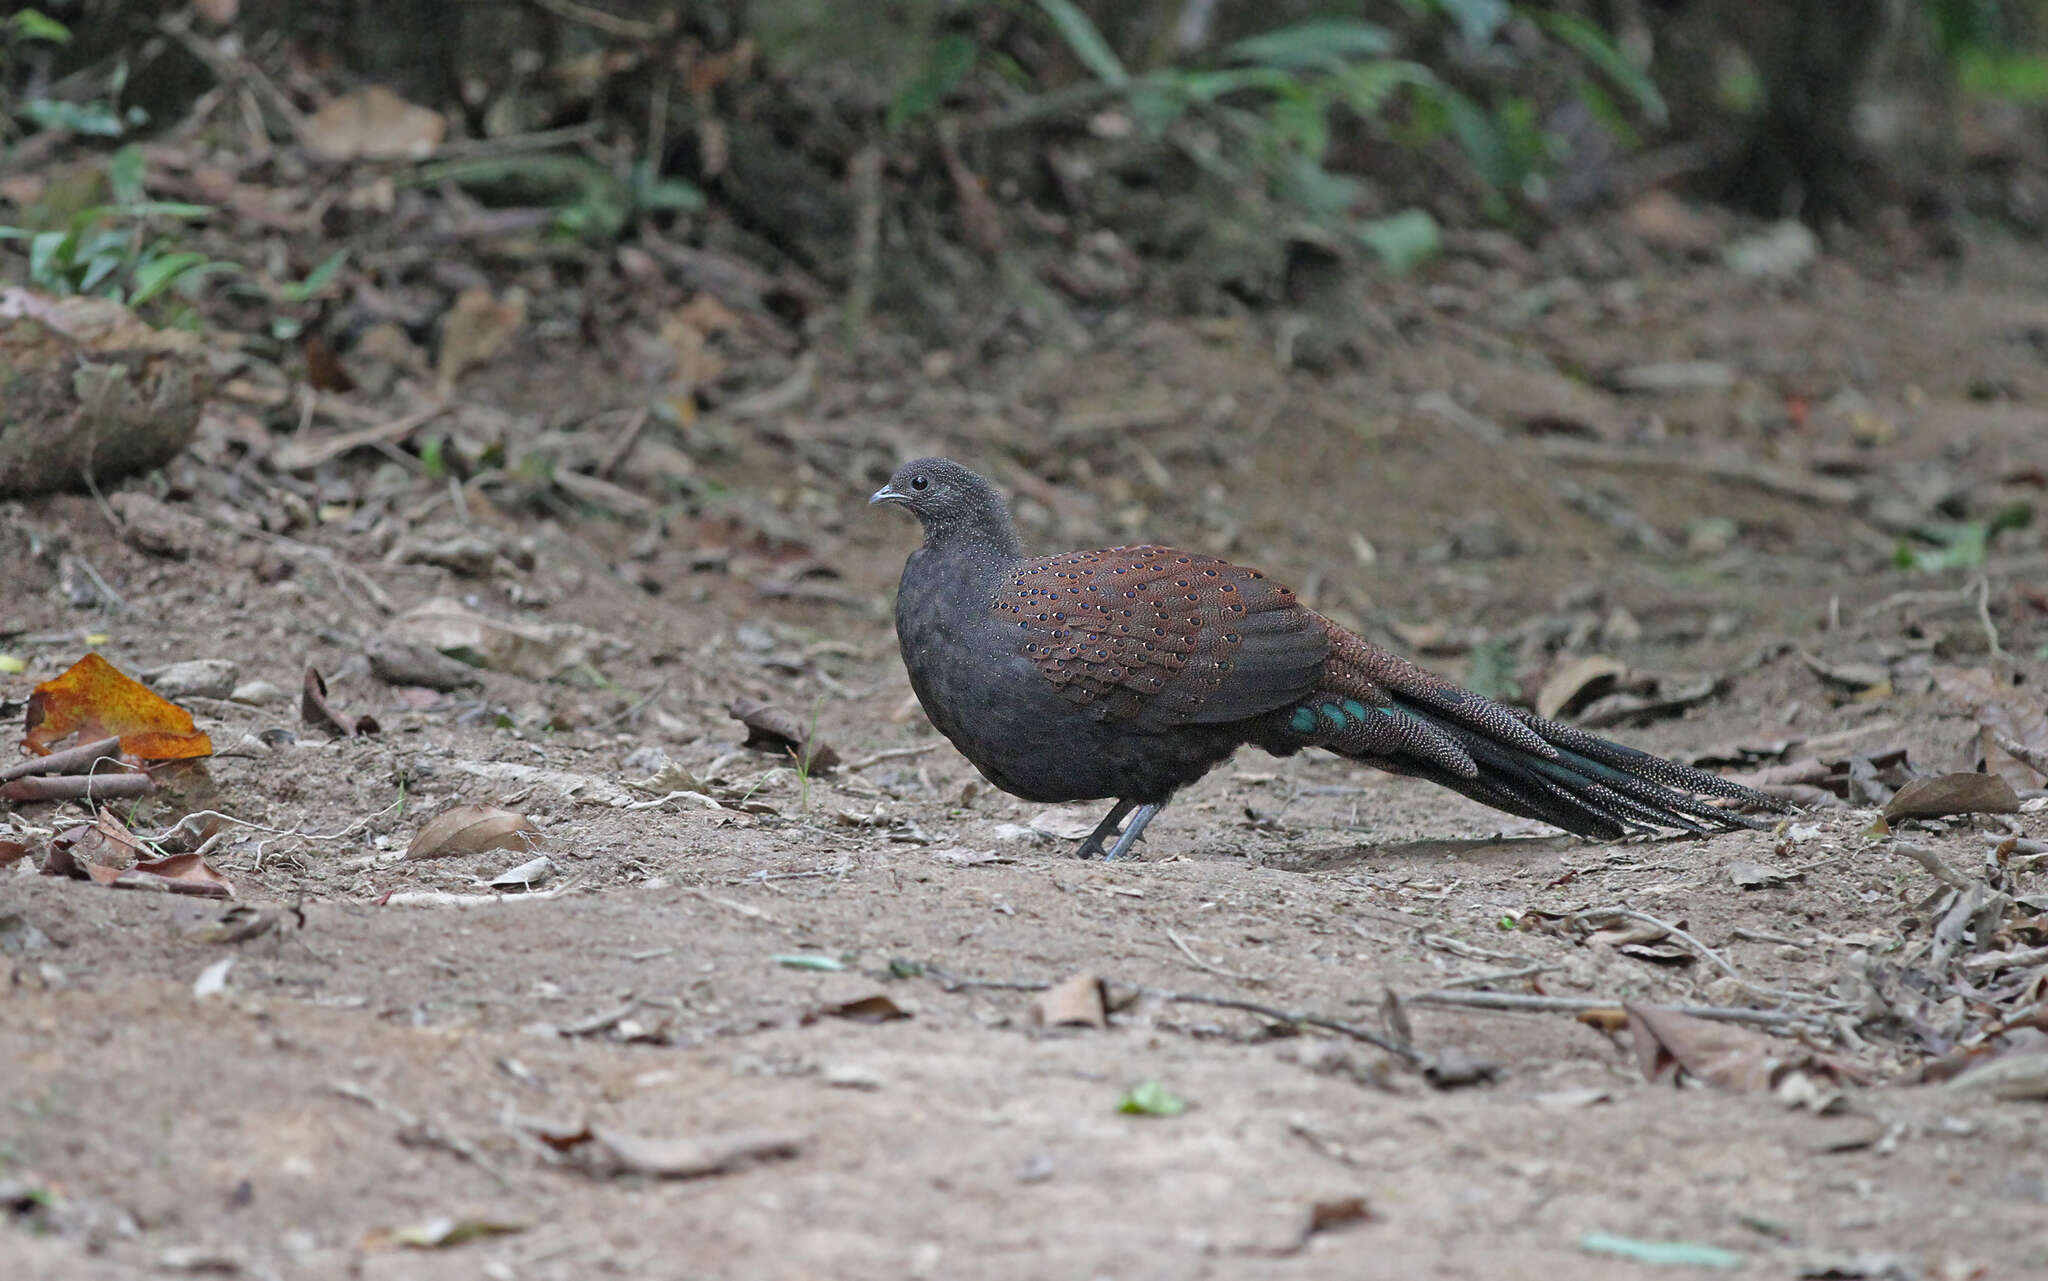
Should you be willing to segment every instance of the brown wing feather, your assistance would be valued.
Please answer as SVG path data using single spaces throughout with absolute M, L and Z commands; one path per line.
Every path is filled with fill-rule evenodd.
M 1312 691 L 1330 645 L 1320 619 L 1298 605 L 1292 592 L 1255 571 L 1210 557 L 1150 545 L 1079 552 L 1024 561 L 991 604 L 1000 619 L 1016 623 L 1021 650 L 1068 701 L 1093 707 L 1098 715 L 1144 729 L 1239 720 L 1282 707 Z

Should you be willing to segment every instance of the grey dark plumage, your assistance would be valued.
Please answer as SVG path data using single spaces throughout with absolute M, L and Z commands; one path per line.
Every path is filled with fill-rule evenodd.
M 922 521 L 925 541 L 905 563 L 895 614 L 900 645 L 914 690 L 931 722 L 995 785 L 1026 800 L 1052 802 L 1115 798 L 1117 806 L 1080 850 L 1091 855 L 1136 810 L 1108 857 L 1124 852 L 1171 795 L 1247 744 L 1281 756 L 1316 746 L 1391 772 L 1425 778 L 1499 809 L 1602 840 L 1667 827 L 1699 832 L 1757 825 L 1709 797 L 1764 809 L 1785 809 L 1783 802 L 1735 783 L 1473 695 L 1325 620 L 1256 570 L 1151 544 L 1027 558 L 1001 496 L 983 478 L 947 459 L 927 458 L 905 464 L 870 501 L 904 505 Z

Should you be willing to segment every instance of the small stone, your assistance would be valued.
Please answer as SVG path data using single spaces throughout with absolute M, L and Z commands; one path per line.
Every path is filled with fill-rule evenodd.
M 237 686 L 237 666 L 233 661 L 222 659 L 200 659 L 175 663 L 145 675 L 145 682 L 160 695 L 173 701 L 183 698 L 226 699 Z
M 1814 232 L 1802 223 L 1790 219 L 1781 221 L 1758 233 L 1731 242 L 1723 252 L 1725 265 L 1737 275 L 1761 279 L 1783 279 L 1797 274 L 1818 260 L 1821 245 Z
M 237 685 L 229 695 L 230 701 L 251 706 L 267 706 L 284 702 L 288 697 L 284 690 L 269 681 L 258 679 Z

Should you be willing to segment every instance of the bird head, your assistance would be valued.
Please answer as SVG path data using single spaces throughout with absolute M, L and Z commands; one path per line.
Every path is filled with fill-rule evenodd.
M 905 507 L 922 522 L 928 543 L 945 536 L 981 537 L 1004 546 L 1014 546 L 1015 536 L 1007 508 L 1000 495 L 983 478 L 959 464 L 944 458 L 921 458 L 900 466 L 886 485 L 871 496 L 870 504 L 888 503 Z

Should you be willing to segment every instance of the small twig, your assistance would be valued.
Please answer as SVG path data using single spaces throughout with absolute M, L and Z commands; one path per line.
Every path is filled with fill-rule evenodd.
M 129 606 L 125 600 L 104 578 L 88 559 L 74 553 L 65 557 L 69 562 L 76 565 L 92 582 L 100 595 L 108 604 L 111 610 L 116 613 L 129 613 Z
M 875 297 L 881 245 L 883 151 L 871 142 L 854 154 L 849 167 L 849 186 L 855 210 L 854 236 L 843 316 L 845 331 L 850 341 L 858 341 L 864 334 Z
M 1965 591 L 1974 590 L 1976 595 L 1975 606 L 1976 615 L 1986 635 L 1989 654 L 1994 658 L 2003 658 L 2007 656 L 2001 646 L 1998 632 L 1991 619 L 1988 609 L 1989 586 L 1988 576 L 1979 574 Z
M 1492 983 L 1524 978 L 1556 970 L 1562 967 L 1552 964 L 1532 963 L 1516 969 L 1477 975 L 1446 981 L 1442 986 L 1447 989 L 1485 986 Z
M 94 800 L 145 795 L 155 789 L 154 779 L 146 774 L 119 773 L 63 776 L 31 776 L 0 784 L 0 799 L 24 802 L 56 800 Z
M 1322 1028 L 1371 1044 L 1402 1059 L 1412 1066 L 1422 1066 L 1428 1058 L 1411 1046 L 1369 1028 L 1317 1015 L 1284 1010 L 1236 998 L 1177 992 L 1139 986 L 1134 989 L 1139 996 L 1169 1003 L 1198 1004 L 1250 1013 L 1281 1023 Z M 1051 982 L 971 979 L 954 975 L 938 966 L 925 963 L 921 972 L 950 993 L 970 989 L 1023 991 L 1044 991 L 1052 988 Z
M 752 919 L 756 919 L 771 924 L 781 924 L 774 916 L 764 910 L 742 902 L 713 895 L 703 889 L 692 886 L 682 886 L 682 891 L 714 905 Z
M 1190 947 L 1175 931 L 1167 929 L 1166 936 L 1190 963 L 1199 969 L 1219 976 L 1253 984 L 1263 984 L 1267 981 L 1261 977 L 1240 973 L 1206 961 L 1194 953 Z
M 1951 868 L 1936 851 L 1928 847 L 1903 841 L 1894 841 L 1890 844 L 1894 852 L 1906 856 L 1920 865 L 1937 880 L 1954 889 L 1967 892 L 1976 882 Z
M 667 691 L 671 678 L 665 677 L 655 689 L 613 717 L 598 724 L 597 729 L 607 730 L 627 722 Z
M 462 894 L 443 891 L 407 891 L 390 893 L 375 901 L 378 906 L 432 907 L 466 908 L 470 907 L 543 901 L 560 897 L 577 887 L 579 881 L 571 881 L 553 889 L 512 894 Z
M 654 40 L 666 32 L 668 24 L 634 20 L 571 0 L 528 0 L 537 7 L 563 19 L 624 40 L 637 42 Z
M 1803 949 L 1811 948 L 1815 944 L 1786 936 L 1751 929 L 1744 927 L 1738 927 L 1731 932 L 1731 938 L 1740 941 L 1747 941 L 1791 946 Z
M 1621 906 L 1587 910 L 1575 915 L 1576 920 L 1630 920 L 1661 930 L 1669 937 L 1692 950 L 1737 984 L 1758 995 L 1774 1000 L 1808 1003 L 1827 1002 L 1827 998 L 1781 989 L 1770 988 L 1750 982 L 1729 962 L 1712 948 L 1680 928 L 1653 916 Z
M 31 775 L 42 774 L 65 774 L 79 768 L 90 768 L 104 757 L 118 763 L 119 737 L 108 737 L 77 745 L 39 757 L 32 757 L 0 770 L 0 783 Z
M 2048 775 L 2048 751 L 2028 746 L 2002 733 L 1994 733 L 1994 740 L 1999 748 L 2037 772 Z
M 452 409 L 452 404 L 441 401 L 395 419 L 359 429 L 310 439 L 295 438 L 281 444 L 272 451 L 269 461 L 273 468 L 282 472 L 307 471 L 340 457 L 357 448 L 381 444 L 395 444 Z
M 400 1141 L 408 1144 L 440 1148 L 472 1164 L 490 1177 L 502 1188 L 510 1188 L 510 1182 L 476 1147 L 362 1087 L 349 1082 L 335 1081 L 328 1085 L 333 1092 L 366 1105 L 396 1122 L 400 1128 Z
M 1470 1009 L 1514 1012 L 1573 1013 L 1601 1010 L 1622 1010 L 1622 999 L 1561 997 L 1503 993 L 1437 990 L 1403 997 L 1410 1004 L 1462 1007 Z M 1715 1006 L 1672 1006 L 1675 1012 L 1704 1019 L 1771 1026 L 1805 1026 L 1822 1024 L 1818 1014 Z
M 935 742 L 915 746 L 886 749 L 872 753 L 842 764 L 840 768 L 845 771 L 852 772 L 863 770 L 871 766 L 888 760 L 909 758 L 921 755 L 936 749 L 940 744 Z
M 596 468 L 594 475 L 608 480 L 634 449 L 651 417 L 651 408 L 642 406 L 631 412 L 616 439 Z
M 1140 988 L 1140 994 L 1166 1002 L 1196 1004 L 1243 1011 L 1283 1023 L 1322 1028 L 1372 1045 L 1402 1059 L 1412 1066 L 1422 1066 L 1428 1058 L 1405 1043 L 1366 1027 L 1320 1016 L 1284 1010 L 1234 998 Z

